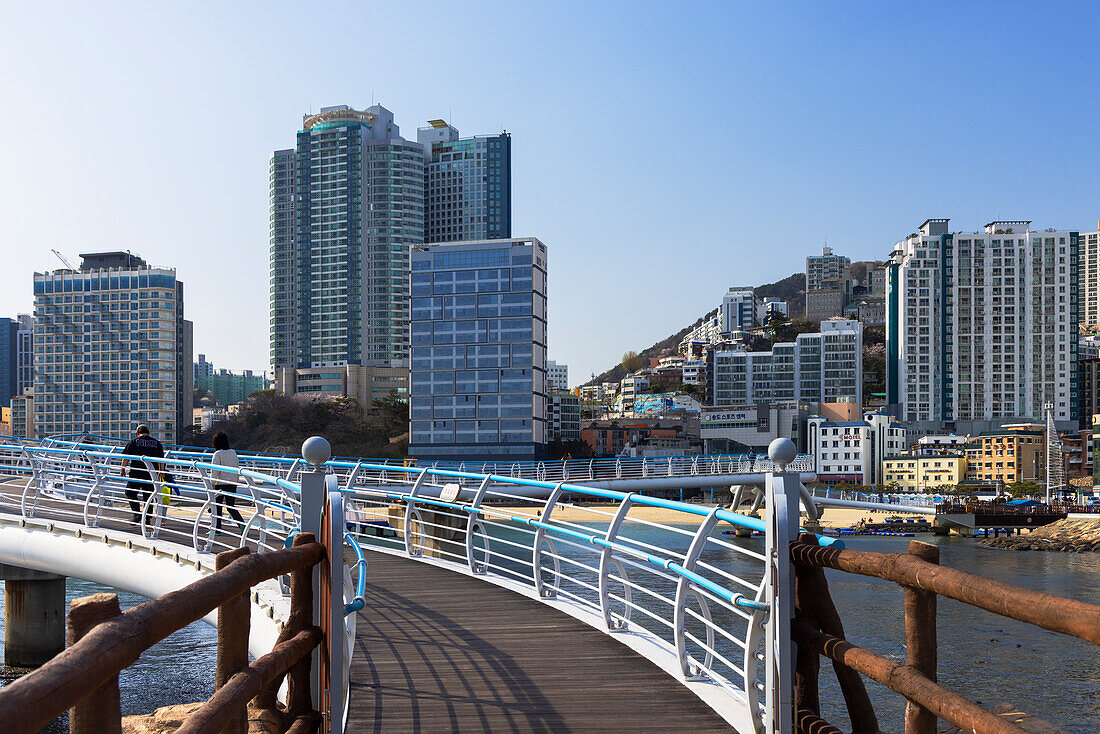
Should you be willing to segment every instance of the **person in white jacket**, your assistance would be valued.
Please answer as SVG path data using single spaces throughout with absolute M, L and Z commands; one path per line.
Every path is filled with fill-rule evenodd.
M 236 494 L 239 490 L 236 483 L 238 476 L 236 472 L 224 471 L 215 471 L 213 476 L 215 495 L 215 528 L 221 530 L 221 519 L 222 509 L 224 505 L 231 518 L 244 527 L 244 519 L 240 513 L 235 507 Z M 212 445 L 215 450 L 211 463 L 236 469 L 239 465 L 237 454 L 230 446 L 228 436 L 223 432 L 217 432 L 213 438 Z

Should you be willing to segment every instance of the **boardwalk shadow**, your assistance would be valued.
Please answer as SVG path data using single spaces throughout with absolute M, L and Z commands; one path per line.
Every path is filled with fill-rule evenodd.
M 470 625 L 470 606 L 465 608 L 459 619 L 377 585 L 368 585 L 365 610 L 357 618 L 357 650 L 353 659 L 349 731 L 361 732 L 521 731 L 526 732 L 563 732 L 570 727 L 515 657 L 496 646 Z M 453 599 L 458 604 L 477 604 L 476 599 Z M 492 627 L 492 623 L 483 617 L 478 627 Z M 545 661 L 548 670 L 556 663 Z

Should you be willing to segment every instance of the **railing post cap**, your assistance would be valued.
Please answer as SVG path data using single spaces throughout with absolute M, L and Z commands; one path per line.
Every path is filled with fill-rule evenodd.
M 797 456 L 797 447 L 789 438 L 777 438 L 770 443 L 768 450 L 769 457 L 779 468 L 782 472 Z
M 332 457 L 331 448 L 329 443 L 325 438 L 318 436 L 314 436 L 305 440 L 302 445 L 301 452 L 304 459 L 315 468 L 319 468 Z

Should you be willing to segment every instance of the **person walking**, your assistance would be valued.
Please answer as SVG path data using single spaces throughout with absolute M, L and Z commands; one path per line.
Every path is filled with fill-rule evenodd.
M 236 483 L 237 473 L 227 471 L 215 471 L 214 481 L 215 499 L 215 526 L 216 530 L 221 530 L 221 516 L 223 504 L 231 517 L 243 527 L 244 519 L 235 506 L 237 487 Z M 236 453 L 230 446 L 230 442 L 226 433 L 219 431 L 213 437 L 212 445 L 215 450 L 212 461 L 216 465 L 234 468 L 239 468 L 239 461 Z
M 154 489 L 154 482 L 144 461 L 136 458 L 124 458 L 121 463 L 121 471 L 128 479 L 125 492 L 132 512 L 132 522 L 139 525 L 144 515 L 142 508 L 146 506 L 150 494 Z M 123 453 L 128 457 L 164 458 L 163 444 L 150 435 L 150 430 L 146 424 L 139 424 L 135 430 L 135 437 L 123 448 Z M 161 473 L 161 467 L 154 463 L 156 473 Z

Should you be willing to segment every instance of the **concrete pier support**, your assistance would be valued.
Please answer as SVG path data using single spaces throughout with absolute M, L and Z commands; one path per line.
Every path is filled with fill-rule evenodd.
M 0 578 L 5 582 L 4 639 L 4 661 L 6 665 L 16 667 L 35 667 L 40 666 L 65 649 L 65 601 L 66 581 L 65 577 L 0 563 Z

